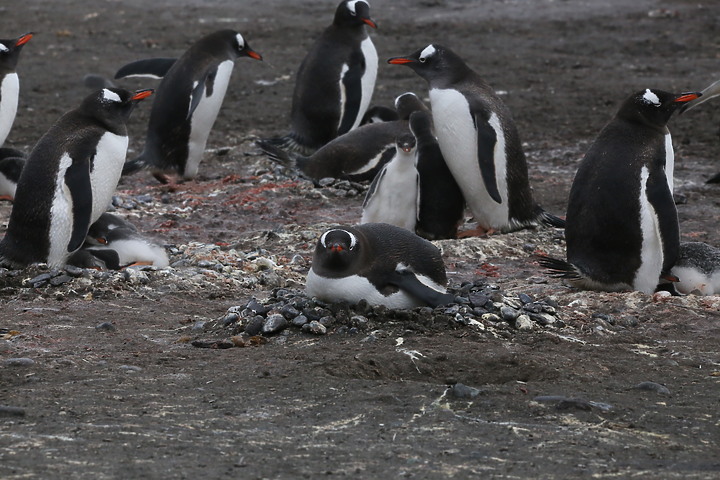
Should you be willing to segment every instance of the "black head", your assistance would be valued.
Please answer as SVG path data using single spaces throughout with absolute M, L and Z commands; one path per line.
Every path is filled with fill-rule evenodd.
M 396 148 L 406 153 L 411 153 L 415 149 L 416 145 L 416 140 L 414 135 L 410 134 L 404 134 L 396 137 Z
M 449 49 L 437 44 L 431 44 L 407 56 L 399 57 L 395 57 L 388 59 L 388 64 L 405 65 L 412 69 L 429 83 L 452 83 L 460 79 L 471 71 L 462 59 Z
M 395 108 L 400 119 L 407 120 L 413 112 L 420 110 L 427 110 L 426 106 L 417 95 L 411 92 L 407 92 L 395 98 Z
M 20 52 L 23 46 L 33 37 L 33 33 L 27 33 L 15 39 L 0 39 L 0 72 L 11 72 L 15 71 L 17 64 Z
M 346 269 L 351 266 L 361 253 L 361 246 L 358 237 L 352 232 L 346 229 L 337 227 L 326 231 L 320 238 L 316 247 L 313 262 L 321 262 L 323 267 L 338 271 Z
M 153 94 L 153 90 L 149 89 L 132 92 L 119 88 L 106 88 L 96 91 L 85 98 L 80 106 L 79 111 L 89 117 L 93 118 L 101 123 L 111 131 L 116 131 L 119 127 L 124 127 L 132 111 L 137 103 Z
M 233 31 L 231 31 L 232 40 L 231 41 L 233 52 L 238 57 L 249 57 L 253 59 L 262 61 L 263 60 L 261 55 L 253 50 L 249 45 L 241 34 Z
M 364 0 L 343 0 L 338 6 L 335 13 L 333 24 L 340 27 L 360 27 L 367 25 L 373 28 L 377 28 L 376 23 L 370 18 L 370 5 Z
M 432 115 L 429 111 L 419 110 L 411 114 L 409 120 L 409 128 L 415 137 L 419 137 L 425 135 L 433 135 L 433 124 Z
M 645 89 L 634 94 L 625 101 L 621 106 L 618 112 L 618 116 L 628 120 L 645 124 L 651 126 L 661 128 L 666 126 L 673 113 L 686 103 L 699 97 L 701 93 L 688 93 L 676 94 L 654 89 Z

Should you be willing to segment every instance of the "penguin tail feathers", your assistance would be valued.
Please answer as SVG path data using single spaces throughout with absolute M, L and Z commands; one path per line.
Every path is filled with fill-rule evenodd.
M 566 228 L 566 220 L 541 209 L 539 216 L 540 222 L 546 225 L 557 228 Z
M 313 154 L 318 149 L 308 145 L 301 138 L 291 132 L 290 134 L 280 137 L 275 137 L 261 140 L 264 144 L 269 144 L 286 151 L 296 153 L 303 156 L 308 156 Z
M 707 184 L 716 184 L 720 183 L 720 173 L 718 173 L 706 181 Z
M 564 260 L 558 259 L 544 255 L 540 254 L 534 256 L 538 262 L 543 268 L 547 269 L 550 276 L 576 281 L 582 280 L 584 276 L 576 266 Z
M 297 166 L 297 155 L 293 152 L 285 150 L 270 140 L 256 140 L 256 145 L 272 160 L 286 167 L 295 169 Z
M 141 155 L 134 159 L 125 162 L 122 172 L 122 176 L 131 175 L 135 173 L 148 167 L 148 164 L 143 155 Z

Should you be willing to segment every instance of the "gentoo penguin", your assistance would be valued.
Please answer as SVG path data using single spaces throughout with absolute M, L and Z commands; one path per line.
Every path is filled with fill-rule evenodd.
M 673 94 L 658 90 L 647 89 L 631 95 L 621 106 L 615 117 L 603 128 L 580 164 L 572 185 L 569 200 L 566 229 L 567 261 L 541 257 L 539 262 L 556 275 L 567 279 L 580 288 L 611 291 L 634 290 L 650 294 L 655 290 L 662 275 L 667 277 L 678 256 L 680 242 L 677 211 L 673 199 L 674 152 L 667 124 L 671 116 L 683 103 L 698 97 L 698 93 Z
M 88 230 L 87 239 L 88 242 L 95 245 L 106 244 L 107 242 L 107 236 L 110 231 L 119 228 L 129 229 L 133 231 L 137 231 L 137 227 L 124 218 L 109 212 L 104 212 L 96 221 L 91 224 Z
M 25 155 L 18 150 L 6 147 L 0 147 L 0 200 L 4 200 L 13 201 L 19 177 L 25 162 Z
M 336 138 L 308 157 L 283 150 L 266 141 L 260 140 L 256 143 L 270 158 L 284 165 L 298 170 L 304 175 L 315 180 L 327 177 L 350 179 L 356 181 L 372 180 L 385 163 L 391 159 L 395 152 L 395 138 L 409 132 L 408 121 L 410 114 L 414 111 L 428 109 L 414 93 L 409 92 L 396 97 L 395 106 L 398 113 L 399 120 L 367 124 Z
M 409 133 L 396 138 L 396 154 L 381 170 L 372 181 L 363 203 L 363 209 L 360 223 L 385 223 L 394 225 L 415 233 L 419 203 L 419 176 L 416 166 L 417 158 L 415 137 Z
M 431 240 L 456 238 L 458 226 L 463 220 L 465 205 L 465 201 L 461 190 L 448 167 L 433 131 L 432 118 L 431 113 L 426 111 L 418 111 L 411 114 L 409 124 L 411 130 L 416 139 L 417 147 L 417 169 L 419 174 L 420 188 L 420 200 L 416 230 L 418 235 Z
M 701 242 L 684 242 L 680 244 L 678 260 L 669 272 L 679 280 L 673 285 L 680 293 L 685 294 L 715 295 L 720 293 L 720 249 Z
M 52 267 L 62 267 L 69 255 L 82 246 L 90 226 L 108 207 L 120 176 L 127 151 L 128 140 L 126 123 L 136 103 L 152 94 L 152 90 L 142 90 L 134 93 L 121 89 L 102 89 L 86 97 L 78 108 L 63 115 L 38 142 L 29 155 L 18 182 L 14 203 L 5 237 L 0 242 L 0 264 L 18 269 L 35 262 L 46 262 Z
M 118 253 L 114 250 L 103 247 L 94 247 L 86 245 L 72 253 L 66 261 L 66 264 L 81 268 L 100 270 L 119 270 L 121 267 Z
M 378 69 L 378 57 L 373 43 L 366 30 L 366 25 L 377 29 L 375 22 L 370 17 L 370 6 L 366 0 L 343 0 L 337 7 L 333 22 L 321 35 L 313 45 L 300 65 L 296 78 L 290 118 L 291 132 L 285 136 L 266 140 L 271 145 L 305 155 L 309 155 L 333 139 L 358 127 L 370 103 L 374 88 Z
M 20 52 L 22 48 L 32 37 L 33 33 L 27 33 L 15 39 L 0 39 L 0 146 L 2 146 L 10 131 L 16 115 L 19 95 L 19 80 L 16 72 L 16 68 Z
M 97 237 L 94 239 L 105 246 L 103 247 L 114 251 L 118 254 L 120 268 L 135 265 L 153 265 L 159 268 L 166 268 L 169 264 L 169 259 L 165 250 L 162 246 L 155 243 L 142 236 L 134 227 L 117 227 L 104 232 L 101 237 Z M 93 247 L 94 250 L 101 250 L 101 247 Z
M 402 228 L 382 223 L 370 223 L 356 226 L 338 226 L 325 231 L 318 241 L 306 283 L 306 294 L 328 301 L 344 301 L 355 304 L 362 299 L 373 305 L 384 305 L 390 308 L 400 309 L 428 305 L 432 307 L 453 302 L 454 297 L 446 292 L 445 286 L 447 282 L 445 269 L 439 249 L 428 241 Z
M 360 125 L 363 125 L 371 123 L 376 123 L 399 120 L 399 116 L 396 110 L 393 108 L 381 105 L 369 107 L 362 119 Z
M 704 89 L 701 93 L 702 95 L 701 97 L 695 100 L 685 103 L 680 110 L 680 114 L 695 107 L 707 101 L 720 95 L 720 79 Z M 708 179 L 706 183 L 720 183 L 720 173 L 719 173 Z
M 196 177 L 210 131 L 217 117 L 229 83 L 235 60 L 243 56 L 262 61 L 261 55 L 251 49 L 241 34 L 231 30 L 221 30 L 203 37 L 194 44 L 177 60 L 165 58 L 136 61 L 124 66 L 115 75 L 116 79 L 134 76 L 147 76 L 162 78 L 151 110 L 145 146 L 140 156 L 128 162 L 122 174 L 130 174 L 144 167 L 151 167 L 156 178 L 163 183 L 169 182 L 162 172 L 174 171 L 186 180 Z
M 528 178 L 526 161 L 517 129 L 507 107 L 488 84 L 457 55 L 449 49 L 436 44 L 432 44 L 408 56 L 390 58 L 387 63 L 408 66 L 428 82 L 430 99 L 437 138 L 445 159 L 464 195 L 466 201 L 478 223 L 477 233 L 488 233 L 494 231 L 508 232 L 537 224 L 539 220 L 561 225 L 563 221 L 547 214 L 533 200 Z

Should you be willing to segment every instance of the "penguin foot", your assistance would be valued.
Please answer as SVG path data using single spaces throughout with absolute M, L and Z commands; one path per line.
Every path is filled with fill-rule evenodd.
M 478 225 L 477 227 L 467 230 L 462 231 L 458 233 L 457 238 L 483 237 L 487 237 L 498 232 L 493 228 L 486 229 Z

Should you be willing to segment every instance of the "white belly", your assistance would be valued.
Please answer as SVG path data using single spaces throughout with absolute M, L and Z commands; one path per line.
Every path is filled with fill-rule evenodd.
M 369 106 L 372 98 L 376 81 L 378 69 L 378 58 L 376 50 L 370 37 L 367 37 L 361 44 L 361 49 L 365 59 L 366 69 L 361 81 L 362 90 L 362 94 L 360 106 L 357 117 L 351 129 L 357 128 Z
M 11 198 L 15 198 L 16 183 L 8 179 L 4 174 L 0 173 L 0 196 L 7 196 Z
M 110 204 L 118 183 L 126 157 L 128 145 L 128 137 L 106 132 L 100 139 L 97 146 L 93 169 L 90 176 L 93 202 L 92 206 L 91 223 L 95 222 L 107 209 Z
M 169 260 L 166 252 L 163 247 L 148 242 L 143 239 L 128 239 L 116 240 L 107 245 L 108 247 L 116 251 L 119 257 L 119 262 L 122 266 L 136 263 L 145 262 L 150 263 L 159 268 L 166 268 L 169 264 Z
M 12 72 L 6 75 L 0 85 L 0 146 L 3 145 L 11 129 L 17 112 L 19 89 L 19 81 L 17 73 Z
M 73 203 L 69 188 L 65 185 L 65 174 L 67 170 L 72 164 L 72 160 L 67 153 L 60 158 L 58 173 L 55 182 L 55 190 L 53 194 L 51 210 L 50 211 L 49 248 L 47 262 L 50 267 L 54 268 L 63 267 L 69 254 L 68 247 L 72 235 L 73 225 L 73 217 L 72 213 Z
M 419 199 L 418 178 L 418 173 L 415 167 L 415 155 L 397 154 L 384 168 L 384 174 L 375 191 L 364 209 L 360 223 L 388 223 L 414 232 L 416 225 Z
M 641 172 L 641 184 L 639 200 L 640 204 L 640 222 L 642 234 L 641 263 L 635 277 L 633 287 L 634 289 L 648 294 L 652 294 L 657 286 L 662 269 L 663 261 L 663 246 L 659 228 L 659 224 L 656 211 L 647 199 L 647 182 L 649 175 L 648 169 L 644 166 Z
M 226 60 L 219 64 L 216 75 L 211 96 L 207 96 L 207 91 L 203 90 L 203 96 L 196 108 L 191 118 L 191 126 L 188 149 L 188 156 L 183 177 L 188 180 L 195 177 L 205 149 L 209 134 L 215 122 L 225 96 L 234 65 L 234 61 Z
M 675 193 L 674 192 L 674 150 L 673 148 L 671 134 L 668 132 L 665 136 L 665 148 L 666 156 L 665 171 L 668 184 L 671 194 Z
M 339 278 L 327 278 L 319 276 L 311 268 L 306 281 L 306 292 L 309 296 L 332 302 L 345 301 L 354 305 L 364 298 L 370 305 L 384 305 L 389 308 L 398 309 L 406 309 L 425 305 L 401 290 L 386 297 L 378 291 L 366 278 L 356 275 Z M 427 277 L 418 276 L 422 283 L 427 283 Z M 434 288 L 439 287 L 438 291 L 444 293 L 444 289 L 431 282 Z
M 716 273 L 710 276 L 704 274 L 696 268 L 681 266 L 683 267 L 674 267 L 670 272 L 681 280 L 675 284 L 677 291 L 683 294 L 688 294 L 713 295 L 720 292 L 720 273 Z
M 467 203 L 479 225 L 486 228 L 501 228 L 507 225 L 509 214 L 507 197 L 506 160 L 504 135 L 498 117 L 494 114 L 490 117 L 490 124 L 496 132 L 497 140 L 494 151 L 495 161 L 495 177 L 502 203 L 495 202 L 488 193 L 483 181 L 478 159 L 477 145 L 478 137 L 467 101 L 460 92 L 450 89 L 430 89 L 430 97 L 437 138 L 442 152 L 453 175 L 460 187 Z

